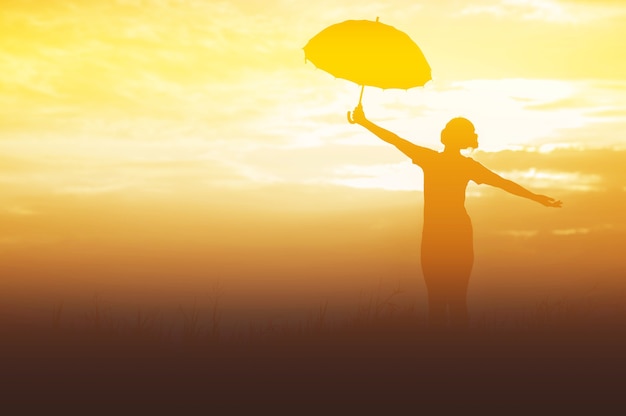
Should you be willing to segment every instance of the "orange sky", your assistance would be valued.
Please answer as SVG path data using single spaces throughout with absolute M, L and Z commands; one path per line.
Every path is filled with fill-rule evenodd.
M 449 118 L 463 114 L 475 123 L 481 147 L 471 156 L 499 173 L 531 189 L 564 200 L 562 210 L 552 210 L 483 186 L 469 185 L 467 207 L 474 222 L 477 259 L 469 294 L 475 305 L 488 298 L 493 306 L 518 295 L 526 305 L 548 296 L 583 296 L 591 291 L 613 294 L 626 269 L 620 249 L 626 243 L 625 198 L 626 65 L 621 44 L 626 35 L 626 5 L 620 1 L 490 0 L 471 2 L 441 1 L 337 2 L 161 1 L 74 1 L 36 2 L 3 0 L 0 30 L 0 291 L 7 306 L 26 298 L 50 303 L 65 299 L 90 299 L 96 292 L 127 305 L 166 299 L 175 304 L 192 295 L 205 296 L 216 280 L 225 288 L 224 302 L 251 308 L 314 308 L 327 298 L 339 309 L 382 281 L 387 289 L 399 282 L 407 288 L 406 302 L 424 301 L 418 255 L 421 224 L 421 171 L 395 149 L 344 119 L 358 99 L 359 87 L 305 64 L 302 46 L 325 26 L 349 19 L 376 19 L 405 31 L 418 43 L 432 67 L 433 80 L 424 87 L 403 91 L 366 88 L 363 100 L 368 117 L 413 142 L 440 150 L 439 132 Z

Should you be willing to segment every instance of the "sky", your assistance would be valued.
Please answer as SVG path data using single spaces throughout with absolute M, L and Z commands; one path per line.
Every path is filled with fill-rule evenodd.
M 383 293 L 400 284 L 405 290 L 403 302 L 422 305 L 425 297 L 419 264 L 422 174 L 404 155 L 361 128 L 347 123 L 345 113 L 357 104 L 360 87 L 331 75 L 304 60 L 303 46 L 324 27 L 346 20 L 377 19 L 407 33 L 420 47 L 432 69 L 432 79 L 425 86 L 404 90 L 365 88 L 363 104 L 369 118 L 414 143 L 440 150 L 439 132 L 450 118 L 463 115 L 474 122 L 480 147 L 467 154 L 507 178 L 563 201 L 563 208 L 555 211 L 488 187 L 470 184 L 466 206 L 474 222 L 476 261 L 470 288 L 470 305 L 498 310 L 515 298 L 526 306 L 548 298 L 622 294 L 626 265 L 619 250 L 626 242 L 626 177 L 623 166 L 626 161 L 626 60 L 622 39 L 626 38 L 626 1 L 538 0 L 341 2 L 153 0 L 1 1 L 0 25 L 0 292 L 7 309 L 26 303 L 41 312 L 55 302 L 90 301 L 96 294 L 118 305 L 179 304 L 194 296 L 206 301 L 217 286 L 232 309 L 284 318 L 297 308 L 311 310 L 328 300 L 332 311 L 352 307 L 363 293 Z

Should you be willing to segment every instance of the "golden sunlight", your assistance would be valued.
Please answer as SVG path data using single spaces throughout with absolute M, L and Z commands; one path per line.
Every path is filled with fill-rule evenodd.
M 102 293 L 133 308 L 137 302 L 185 303 L 219 279 L 228 289 L 225 308 L 248 326 L 246 310 L 267 318 L 304 316 L 326 300 L 344 314 L 358 303 L 358 292 L 403 283 L 407 305 L 426 305 L 427 294 L 420 255 L 424 225 L 424 169 L 447 147 L 465 157 L 438 162 L 437 180 L 462 177 L 453 196 L 434 193 L 442 214 L 428 241 L 433 263 L 458 250 L 462 261 L 443 264 L 472 271 L 471 307 L 488 309 L 490 292 L 499 303 L 518 296 L 529 302 L 573 287 L 588 289 L 592 276 L 608 288 L 623 283 L 623 254 L 626 204 L 624 178 L 626 115 L 626 61 L 622 53 L 626 30 L 626 8 L 622 2 L 574 0 L 483 0 L 479 2 L 394 0 L 377 2 L 316 0 L 311 2 L 162 0 L 24 1 L 3 1 L 0 22 L 0 253 L 2 296 L 27 310 L 50 311 L 52 299 L 76 299 Z M 416 82 L 376 85 L 360 78 L 353 82 L 305 61 L 305 46 L 321 30 L 344 21 L 362 21 L 392 27 L 417 45 L 429 67 L 419 58 L 412 62 L 420 76 Z M 459 228 L 466 238 L 449 247 L 441 235 Z M 463 134 L 444 129 L 451 118 L 466 117 Z M 445 204 L 466 204 L 472 223 Z M 349 53 L 375 45 L 355 38 Z M 376 63 L 398 80 L 401 70 Z

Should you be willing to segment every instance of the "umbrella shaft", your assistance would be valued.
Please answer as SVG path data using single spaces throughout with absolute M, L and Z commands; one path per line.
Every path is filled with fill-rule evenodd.
M 361 106 L 361 103 L 364 89 L 364 85 L 363 84 L 361 90 L 360 94 L 359 101 L 358 105 Z

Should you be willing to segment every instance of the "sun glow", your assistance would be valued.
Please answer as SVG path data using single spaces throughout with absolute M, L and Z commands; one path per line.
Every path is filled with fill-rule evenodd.
M 329 183 L 364 189 L 376 188 L 380 189 L 400 191 L 419 190 L 423 190 L 423 185 L 421 179 L 421 173 L 417 172 L 418 168 L 414 166 L 413 167 L 409 161 L 395 164 L 364 166 L 347 165 L 334 170 L 332 177 L 327 179 Z
M 621 52 L 626 34 L 624 7 L 620 2 L 487 0 L 462 6 L 458 1 L 419 2 L 404 0 L 377 2 L 317 0 L 312 2 L 254 1 L 60 0 L 52 2 L 5 1 L 0 16 L 0 255 L 2 292 L 10 299 L 14 287 L 30 296 L 34 287 L 47 297 L 50 287 L 90 294 L 106 287 L 119 295 L 132 286 L 137 293 L 204 293 L 207 281 L 219 276 L 233 286 L 233 302 L 253 309 L 259 301 L 274 306 L 340 290 L 353 294 L 367 282 L 398 276 L 414 283 L 418 273 L 422 171 L 401 152 L 345 118 L 359 100 L 360 86 L 304 63 L 303 45 L 324 27 L 349 19 L 376 19 L 402 30 L 418 44 L 432 69 L 432 82 L 406 90 L 365 87 L 363 105 L 368 118 L 411 142 L 440 151 L 441 128 L 453 117 L 465 116 L 475 124 L 480 148 L 465 153 L 495 172 L 532 190 L 564 200 L 563 209 L 547 211 L 535 202 L 502 197 L 502 190 L 469 183 L 466 200 L 476 231 L 478 291 L 491 279 L 505 285 L 516 281 L 516 276 L 490 276 L 487 265 L 519 261 L 532 252 L 539 273 L 528 273 L 517 282 L 564 284 L 560 277 L 579 273 L 580 251 L 589 253 L 588 270 L 598 265 L 622 273 L 624 219 L 624 132 L 626 128 L 626 63 Z M 350 303 L 340 295 L 336 304 Z M 421 286 L 411 296 L 425 293 Z

